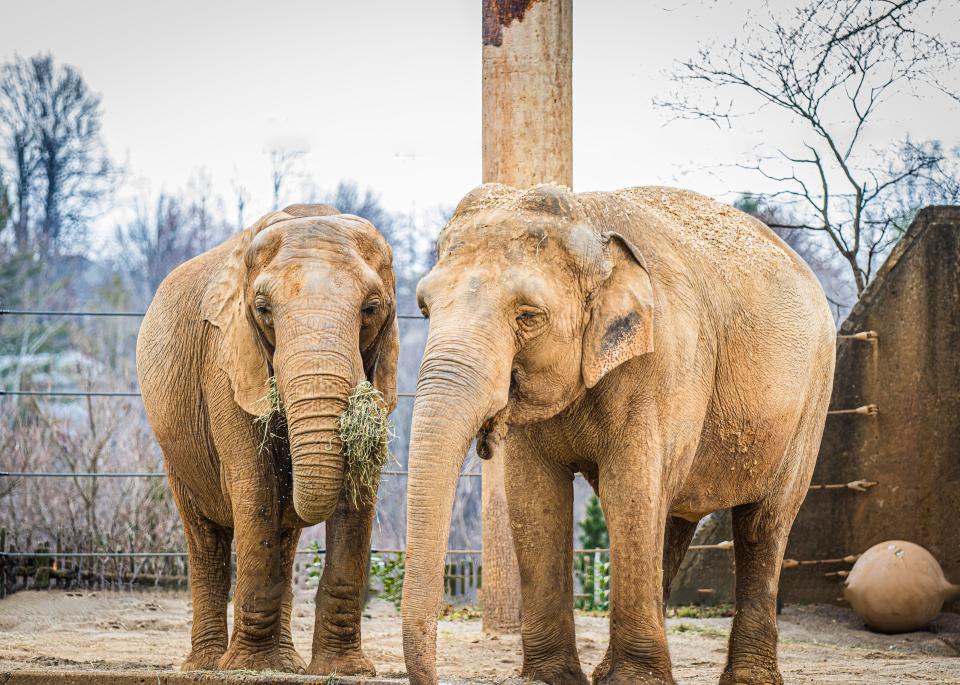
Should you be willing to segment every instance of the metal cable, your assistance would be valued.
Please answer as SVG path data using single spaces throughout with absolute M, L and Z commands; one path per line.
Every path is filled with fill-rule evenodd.
M 124 312 L 108 311 L 104 312 L 88 311 L 69 311 L 47 310 L 22 310 L 0 309 L 0 316 L 6 315 L 11 316 L 66 316 L 89 317 L 131 317 L 136 318 L 145 316 L 145 312 Z M 398 314 L 396 319 L 411 320 L 427 320 L 421 315 L 416 315 Z
M 0 389 L 0 396 L 26 396 L 49 397 L 140 397 L 142 393 L 136 392 L 114 391 L 87 391 L 65 390 L 50 391 L 30 390 L 4 390 Z M 415 398 L 415 393 L 405 393 L 398 393 L 398 397 L 407 398 Z

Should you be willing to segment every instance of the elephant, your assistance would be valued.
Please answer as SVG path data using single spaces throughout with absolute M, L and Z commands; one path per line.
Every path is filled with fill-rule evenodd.
M 523 190 L 489 183 L 466 194 L 437 240 L 437 265 L 418 283 L 417 300 L 430 325 L 414 406 L 409 457 L 406 569 L 401 608 L 405 662 L 412 685 L 436 684 L 436 626 L 442 594 L 442 568 L 458 474 L 474 435 L 480 456 L 502 460 L 507 505 L 521 579 L 523 676 L 555 685 L 588 683 L 575 649 L 573 566 L 573 476 L 582 473 L 599 496 L 610 534 L 610 640 L 606 655 L 593 674 L 594 684 L 673 683 L 664 622 L 665 596 L 701 518 L 712 512 L 732 507 L 735 531 L 736 607 L 722 683 L 782 683 L 777 661 L 776 594 L 787 535 L 809 485 L 828 408 L 835 358 L 835 326 L 821 286 L 804 261 L 765 225 L 734 208 L 687 190 L 643 186 L 611 192 L 576 193 L 550 183 Z
M 348 497 L 343 486 L 345 464 L 338 424 L 352 389 L 366 379 L 380 392 L 383 412 L 392 411 L 396 402 L 396 370 L 399 345 L 391 248 L 371 223 L 326 205 L 295 205 L 268 214 L 232 238 L 174 269 L 161 284 L 143 320 L 137 343 L 137 371 L 146 412 L 161 448 L 170 488 L 186 531 L 193 609 L 192 648 L 181 668 L 272 670 L 315 673 L 376 674 L 361 646 L 360 620 L 365 591 L 375 493 L 361 501 Z M 312 659 L 307 667 L 294 648 L 291 636 L 292 570 L 301 528 L 326 521 L 326 564 L 317 590 Z M 228 644 L 227 606 L 231 580 L 231 543 L 236 540 L 236 578 L 233 631 Z M 257 417 L 270 416 L 271 396 L 283 407 L 283 419 L 262 426 Z

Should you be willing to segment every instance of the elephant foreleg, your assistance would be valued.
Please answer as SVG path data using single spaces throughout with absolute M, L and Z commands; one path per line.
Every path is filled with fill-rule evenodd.
M 326 554 L 324 568 L 317 591 L 312 657 L 306 673 L 321 675 L 336 673 L 342 675 L 376 675 L 375 667 L 363 652 L 361 644 L 361 618 L 367 587 L 370 544 L 374 507 L 373 503 L 362 505 L 358 508 L 348 501 L 346 495 L 342 493 L 333 517 L 326 522 Z
M 294 647 L 291 628 L 294 594 L 292 572 L 301 531 L 297 528 L 284 531 L 287 552 L 283 559 L 281 573 L 287 580 L 286 590 L 283 597 L 281 609 L 279 648 L 285 671 L 297 673 L 303 673 L 307 666 Z
M 171 476 L 171 488 L 184 525 L 189 555 L 189 574 L 193 611 L 191 637 L 191 651 L 181 667 L 184 671 L 216 668 L 218 660 L 227 649 L 227 606 L 231 575 L 231 550 L 232 530 L 217 525 L 197 512 L 184 488 Z
M 663 578 L 663 610 L 665 615 L 670 594 L 672 582 L 676 575 L 697 528 L 697 524 L 678 517 L 669 517 L 664 537 L 663 562 L 662 566 Z M 604 657 L 597 668 L 597 673 L 602 674 L 609 671 L 611 656 L 611 647 L 609 645 Z
M 611 547 L 610 614 L 611 634 L 607 658 L 594 671 L 593 680 L 596 685 L 646 684 L 673 685 L 662 607 L 663 587 L 663 550 L 666 515 L 660 478 L 662 457 L 655 448 L 636 448 L 636 452 L 645 455 L 640 459 L 633 450 L 625 451 L 626 458 L 615 458 L 600 467 L 600 498 L 607 520 Z
M 521 579 L 522 615 L 523 677 L 555 685 L 585 685 L 589 682 L 582 670 L 575 643 L 572 567 L 573 472 L 553 460 L 537 458 L 520 437 L 510 436 L 504 457 L 506 490 L 514 545 L 517 553 Z
M 234 628 L 229 647 L 217 666 L 222 669 L 265 670 L 282 671 L 286 666 L 280 652 L 281 617 L 283 601 L 289 591 L 291 578 L 289 568 L 284 561 L 289 555 L 289 531 L 281 531 L 279 524 L 279 508 L 271 487 L 269 472 L 265 469 L 248 476 L 250 480 L 231 483 L 237 559 L 237 577 L 234 601 Z

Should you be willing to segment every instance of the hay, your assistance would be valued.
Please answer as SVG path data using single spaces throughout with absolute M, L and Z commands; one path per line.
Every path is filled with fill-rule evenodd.
M 355 507 L 374 503 L 382 469 L 390 456 L 388 447 L 390 434 L 388 418 L 381 393 L 368 381 L 363 381 L 351 391 L 346 409 L 340 417 L 338 424 L 344 459 L 344 486 L 348 496 Z M 257 402 L 265 408 L 263 412 L 254 419 L 258 437 L 258 449 L 261 453 L 276 441 L 286 441 L 286 418 L 275 377 L 269 379 L 269 392 Z
M 256 402 L 265 406 L 264 412 L 254 418 L 254 425 L 259 435 L 258 449 L 261 453 L 270 446 L 273 441 L 277 440 L 286 441 L 286 419 L 280 395 L 277 387 L 275 375 L 268 379 L 269 389 L 266 395 Z
M 345 465 L 344 484 L 347 494 L 355 507 L 365 504 L 374 504 L 381 472 L 390 455 L 388 447 L 390 436 L 388 417 L 381 394 L 369 381 L 363 381 L 351 391 L 346 409 L 339 419 L 339 426 Z

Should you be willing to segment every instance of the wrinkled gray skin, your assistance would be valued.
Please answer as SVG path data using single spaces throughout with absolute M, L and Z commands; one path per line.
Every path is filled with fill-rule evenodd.
M 237 236 L 178 267 L 162 282 L 141 326 L 137 349 L 138 376 L 147 415 L 160 443 L 172 492 L 183 521 L 188 544 L 193 611 L 192 648 L 183 670 L 218 668 L 348 674 L 376 672 L 360 645 L 360 614 L 365 590 L 373 507 L 350 505 L 342 487 L 344 463 L 337 424 L 351 391 L 361 380 L 368 379 L 382 392 L 387 410 L 395 406 L 398 341 L 391 250 L 372 224 L 324 205 L 295 205 L 267 215 Z M 312 661 L 307 667 L 293 647 L 290 631 L 292 565 L 301 527 L 326 521 L 326 564 L 318 590 Z M 286 416 L 287 428 L 272 427 L 282 438 L 265 440 L 254 418 L 269 411 L 269 378 L 274 375 Z M 236 541 L 235 627 L 228 647 L 226 618 L 231 564 L 231 541 Z
M 737 579 L 735 616 L 722 683 L 779 683 L 775 611 L 778 577 L 787 536 L 812 474 L 832 385 L 836 332 L 823 292 L 807 266 L 769 229 L 743 213 L 694 193 L 666 188 L 638 188 L 609 193 L 574 194 L 552 185 L 522 191 L 490 184 L 470 192 L 438 239 L 438 265 L 419 283 L 418 299 L 431 324 L 414 409 L 409 465 L 406 573 L 402 606 L 405 660 L 412 685 L 436 684 L 436 623 L 442 597 L 442 569 L 457 475 L 475 434 L 480 449 L 504 460 L 507 500 L 522 582 L 523 675 L 555 685 L 587 683 L 575 649 L 572 582 L 573 476 L 583 472 L 599 495 L 607 519 L 611 544 L 610 645 L 592 680 L 601 684 L 673 683 L 663 620 L 663 599 L 700 518 L 716 510 L 733 507 Z

